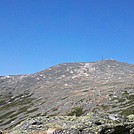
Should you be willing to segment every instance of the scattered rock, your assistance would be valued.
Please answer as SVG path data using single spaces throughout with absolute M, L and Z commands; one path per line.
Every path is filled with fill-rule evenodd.
M 124 116 L 118 115 L 116 115 L 116 118 L 118 118 L 118 120 L 116 120 L 113 118 L 110 117 L 114 115 L 106 114 L 101 114 L 93 113 L 89 113 L 88 115 L 76 117 L 77 116 L 58 116 L 48 117 L 50 118 L 43 116 L 45 117 L 37 117 L 33 119 L 32 118 L 25 121 L 24 121 L 12 129 L 11 129 L 9 134 L 52 134 L 133 134 L 134 130 L 134 121 L 132 117 L 131 120 L 127 117 L 125 119 Z M 40 124 L 36 123 L 33 125 L 30 123 L 34 121 L 32 120 L 36 120 L 37 122 L 41 122 L 41 127 Z M 27 129 L 24 129 L 24 125 L 25 127 L 27 124 Z M 128 117 L 130 117 L 134 116 L 132 115 Z
M 106 133 L 111 133 L 115 131 L 115 127 L 111 127 L 107 124 L 118 124 L 125 122 L 133 123 L 134 115 L 134 65 L 129 64 L 115 61 L 113 60 L 104 60 L 90 63 L 68 63 L 60 64 L 36 73 L 27 75 L 5 76 L 0 76 L 0 129 L 5 130 L 15 128 L 14 132 L 18 134 L 17 129 L 17 124 L 21 124 L 19 123 L 22 122 L 22 126 L 18 128 L 18 131 L 25 133 L 35 131 L 47 131 L 49 127 L 62 127 L 65 129 L 69 130 L 73 128 L 80 130 L 86 130 L 87 133 L 91 133 L 95 131 L 99 132 L 105 130 L 108 132 Z M 94 113 L 99 113 L 99 119 Z M 101 113 L 110 113 L 107 115 L 101 115 Z M 30 117 L 33 118 L 28 121 L 26 119 Z M 120 127 L 126 131 L 126 127 Z M 121 114 L 123 117 L 115 116 Z M 86 115 L 87 113 L 92 115 Z M 117 131 L 119 127 L 117 127 L 116 131 Z

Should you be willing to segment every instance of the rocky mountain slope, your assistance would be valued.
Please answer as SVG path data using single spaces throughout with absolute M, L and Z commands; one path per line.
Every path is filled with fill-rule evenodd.
M 66 63 L 57 65 L 37 73 L 28 75 L 6 76 L 0 76 L 0 125 L 1 129 L 11 128 L 12 127 L 29 117 L 45 116 L 64 115 L 77 115 L 75 116 L 85 115 L 89 112 L 100 113 L 119 113 L 123 115 L 127 115 L 134 114 L 134 65 L 119 62 L 112 60 L 104 60 L 106 61 L 101 61 L 89 63 Z

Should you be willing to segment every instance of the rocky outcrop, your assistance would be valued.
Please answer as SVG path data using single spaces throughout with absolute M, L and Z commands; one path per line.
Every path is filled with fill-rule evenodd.
M 85 115 L 90 112 L 99 113 L 119 114 L 127 116 L 133 114 L 134 114 L 134 65 L 129 64 L 110 60 L 105 61 L 101 61 L 88 63 L 66 63 L 57 65 L 37 73 L 27 75 L 7 76 L 0 76 L 0 129 L 9 129 L 15 126 L 30 117 L 32 118 L 42 116 L 71 116 L 75 115 L 78 116 Z
M 44 117 L 40 117 L 29 119 L 28 119 L 15 127 L 11 130 L 10 130 L 9 134 L 133 134 L 134 126 L 134 115 L 131 115 L 127 117 L 122 116 L 113 114 L 102 114 L 88 113 L 87 115 L 83 116 L 75 117 L 77 116 L 62 116 Z

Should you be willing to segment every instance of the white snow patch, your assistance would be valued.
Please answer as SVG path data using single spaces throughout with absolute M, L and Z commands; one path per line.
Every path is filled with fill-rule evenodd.
M 81 73 L 81 72 L 78 74 L 73 76 L 72 79 L 79 77 L 86 76 L 90 76 L 86 73 Z
M 69 68 L 67 68 L 67 71 L 69 71 Z
M 7 77 L 3 77 L 0 79 L 5 79 Z
M 116 117 L 117 115 L 112 114 L 108 116 L 110 117 L 109 118 L 113 120 L 118 120 L 118 117 Z
M 73 72 L 74 71 L 70 71 L 71 75 Z
M 22 75 L 18 78 L 21 79 L 28 77 L 25 75 Z
M 30 77 L 34 78 L 37 76 L 34 75 Z
M 39 80 L 41 79 L 37 77 L 36 79 Z
M 91 67 L 91 64 L 89 63 L 85 63 L 84 67 L 87 68 Z
M 5 76 L 0 79 L 10 78 L 10 76 Z
M 16 121 L 11 121 L 11 125 L 12 124 Z
M 16 98 L 15 101 L 19 100 L 21 98 Z
M 94 66 L 93 68 L 91 63 L 85 63 L 85 65 L 83 66 L 81 66 L 81 68 L 74 71 L 78 74 L 72 77 L 73 78 L 84 76 L 89 76 L 89 73 L 94 71 L 95 70 Z
M 112 97 L 117 98 L 119 98 L 115 95 Z
M 21 98 L 24 98 L 26 96 L 22 95 Z
M 65 75 L 62 75 L 62 77 L 65 77 Z
M 0 79 L 6 79 L 6 78 L 11 78 L 11 76 L 2 76 Z M 12 77 L 12 78 L 14 78 Z

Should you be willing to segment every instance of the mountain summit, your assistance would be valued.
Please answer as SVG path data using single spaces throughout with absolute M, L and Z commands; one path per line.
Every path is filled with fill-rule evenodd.
M 28 117 L 35 117 L 39 115 L 43 116 L 46 115 L 50 116 L 57 115 L 71 115 L 75 114 L 76 116 L 83 115 L 89 112 L 96 112 L 119 113 L 123 115 L 134 114 L 134 65 L 129 64 L 115 61 L 116 60 L 106 60 L 102 61 L 87 63 L 83 62 L 79 63 L 68 63 L 60 64 L 36 73 L 28 75 L 4 76 L 0 76 L 0 126 L 5 129 L 13 126 L 17 124 Z

